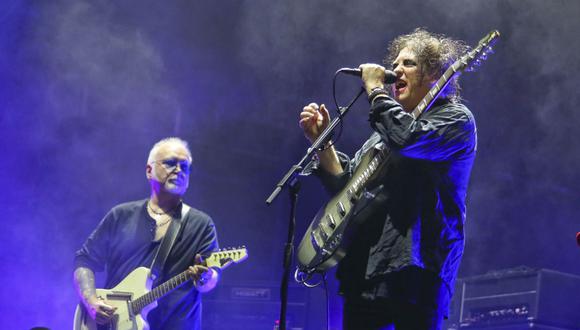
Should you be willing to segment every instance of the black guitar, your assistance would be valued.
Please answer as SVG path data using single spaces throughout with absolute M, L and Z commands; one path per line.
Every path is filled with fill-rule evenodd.
M 378 175 L 388 162 L 390 153 L 387 147 L 379 148 L 372 148 L 364 154 L 361 162 L 346 186 L 323 207 L 318 212 L 306 232 L 298 248 L 298 269 L 304 273 L 323 272 L 337 264 L 346 253 L 345 249 L 348 244 L 348 239 L 357 226 L 353 219 L 373 196 L 372 192 L 367 191 L 369 183 Z M 452 78 L 464 71 L 469 71 L 480 64 L 491 51 L 491 46 L 499 36 L 499 32 L 494 30 L 480 40 L 477 46 L 458 60 L 446 70 L 423 99 L 411 113 L 417 119 L 422 112 L 429 108 Z

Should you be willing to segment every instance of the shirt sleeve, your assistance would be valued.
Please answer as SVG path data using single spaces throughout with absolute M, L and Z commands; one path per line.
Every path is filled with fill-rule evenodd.
M 109 241 L 111 236 L 112 224 L 115 216 L 112 209 L 101 221 L 95 230 L 90 235 L 79 250 L 75 254 L 74 263 L 75 269 L 79 267 L 86 267 L 98 272 L 104 270 L 108 259 L 109 251 Z
M 371 108 L 371 125 L 375 131 L 379 133 L 384 141 L 392 148 L 396 150 L 405 157 L 434 161 L 443 161 L 474 150 L 476 146 L 476 136 L 474 120 L 467 108 L 460 104 L 447 104 L 430 109 L 417 119 L 403 110 L 399 104 L 390 98 L 385 97 L 375 102 Z
M 318 156 L 314 155 L 312 159 L 304 168 L 300 174 L 306 176 L 313 174 L 320 179 L 324 188 L 329 194 L 333 195 L 339 192 L 346 184 L 351 176 L 352 167 L 351 165 L 351 161 L 347 155 L 341 152 L 337 151 L 337 154 L 342 167 L 344 169 L 342 173 L 338 175 L 334 175 L 326 171 L 320 164 Z
M 207 224 L 204 229 L 202 235 L 200 247 L 198 253 L 203 256 L 207 257 L 209 255 L 213 252 L 217 251 L 219 248 L 216 229 L 214 224 L 212 220 L 208 217 Z

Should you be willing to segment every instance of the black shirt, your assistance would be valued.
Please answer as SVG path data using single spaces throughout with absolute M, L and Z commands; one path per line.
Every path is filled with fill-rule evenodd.
M 315 164 L 312 170 L 320 176 L 325 187 L 334 195 L 345 185 L 360 162 L 362 157 L 369 149 L 384 146 L 390 149 L 391 155 L 384 173 L 373 184 L 384 187 L 368 210 L 360 215 L 365 218 L 337 271 L 342 293 L 348 296 L 362 296 L 370 299 L 393 296 L 429 305 L 434 304 L 446 310 L 463 251 L 464 245 L 464 223 L 466 216 L 465 202 L 468 182 L 476 150 L 476 126 L 472 115 L 465 105 L 440 101 L 416 120 L 390 98 L 382 98 L 371 107 L 371 125 L 375 131 L 351 161 L 346 155 L 338 153 L 345 172 L 338 176 L 331 175 Z
M 109 289 L 114 287 L 136 268 L 144 266 L 150 268 L 155 254 L 159 246 L 159 242 L 153 242 L 156 225 L 155 220 L 149 216 L 146 205 L 148 200 L 142 200 L 116 205 L 103 219 L 75 255 L 75 267 L 87 267 L 96 272 L 106 270 L 107 274 L 105 288 Z M 166 262 L 161 276 L 154 282 L 153 287 L 186 270 L 189 266 L 194 264 L 195 254 L 207 255 L 218 249 L 217 235 L 213 222 L 209 216 L 198 210 L 191 208 L 184 218 L 182 225 Z M 151 329 L 200 329 L 201 317 L 201 297 L 191 280 L 158 301 L 158 307 L 152 310 L 147 317 Z

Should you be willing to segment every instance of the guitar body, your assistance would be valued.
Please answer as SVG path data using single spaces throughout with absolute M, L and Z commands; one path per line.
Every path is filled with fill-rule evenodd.
M 363 156 L 359 165 L 344 188 L 337 194 L 323 207 L 319 210 L 306 232 L 299 246 L 297 255 L 299 264 L 298 268 L 302 271 L 308 273 L 315 271 L 321 272 L 337 264 L 346 254 L 346 249 L 350 242 L 349 238 L 353 235 L 358 225 L 356 216 L 375 198 L 374 194 L 365 190 L 365 184 L 376 177 L 385 164 L 390 152 L 386 149 L 370 148 Z
M 144 330 L 149 329 L 146 319 L 148 312 L 157 306 L 157 301 L 145 307 L 139 314 L 134 316 L 129 303 L 134 299 L 144 295 L 150 291 L 152 282 L 150 276 L 150 269 L 143 267 L 139 267 L 133 271 L 120 283 L 112 289 L 96 289 L 97 296 L 107 300 L 109 304 L 117 308 L 116 312 L 111 324 L 103 325 L 98 325 L 89 315 L 82 304 L 77 305 L 75 313 L 73 329 L 78 330 Z

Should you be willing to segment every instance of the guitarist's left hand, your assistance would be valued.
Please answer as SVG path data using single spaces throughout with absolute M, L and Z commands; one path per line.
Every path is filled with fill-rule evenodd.
M 216 286 L 218 279 L 218 273 L 212 268 L 207 266 L 206 262 L 202 259 L 201 255 L 197 254 L 195 258 L 195 265 L 189 267 L 189 273 L 198 291 L 203 292 L 207 292 L 211 290 Z

